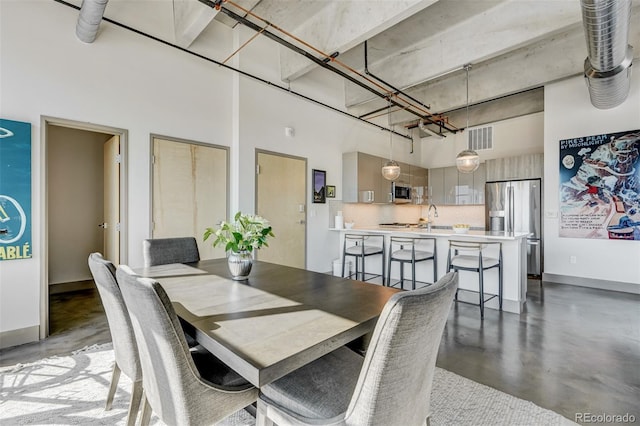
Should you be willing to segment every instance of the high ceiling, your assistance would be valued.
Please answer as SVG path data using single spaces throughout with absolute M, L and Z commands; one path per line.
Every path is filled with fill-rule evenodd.
M 322 53 L 339 55 L 330 65 L 352 75 L 350 68 L 364 74 L 366 40 L 368 72 L 400 89 L 412 98 L 430 107 L 429 114 L 445 113 L 456 127 L 465 127 L 467 93 L 465 64 L 472 64 L 469 73 L 469 100 L 471 104 L 483 104 L 484 114 L 475 106 L 473 121 L 479 122 L 532 112 L 542 109 L 542 90 L 537 90 L 547 83 L 582 74 L 587 51 L 579 0 L 300 0 L 235 0 L 223 3 L 224 8 L 262 27 L 267 25 L 256 16 L 274 24 L 264 30 L 278 35 L 323 60 Z M 232 27 L 239 24 L 236 20 L 196 0 L 110 0 L 104 16 L 189 49 L 196 45 L 216 43 L 216 28 L 223 25 Z M 349 112 L 359 116 L 384 107 L 389 103 L 373 93 L 345 80 L 345 106 Z M 280 72 L 282 81 L 294 81 L 320 65 L 281 45 L 280 50 Z M 636 59 L 640 57 L 640 0 L 633 0 L 629 38 Z M 400 110 L 393 114 L 393 122 L 411 123 L 417 121 L 417 115 Z M 305 42 L 306 46 L 278 32 L 274 25 Z M 72 0 L 78 6 L 82 0 Z

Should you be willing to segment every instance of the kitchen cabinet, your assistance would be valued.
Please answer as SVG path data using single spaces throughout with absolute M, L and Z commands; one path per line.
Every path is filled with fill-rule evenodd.
M 459 173 L 455 166 L 449 167 L 429 169 L 429 188 L 431 196 L 429 202 L 437 205 L 441 204 L 448 205 L 484 204 L 484 187 L 486 180 L 486 170 L 483 162 L 474 173 L 470 174 Z
M 385 179 L 381 173 L 381 168 L 385 161 L 383 158 L 360 152 L 343 153 L 343 202 L 390 203 L 391 182 Z
M 413 193 L 413 204 L 428 204 L 429 199 L 428 194 L 428 169 L 417 166 L 411 165 L 411 185 Z
M 538 154 L 527 154 L 519 156 L 493 159 L 486 161 L 486 181 L 525 179 L 543 178 L 544 160 L 544 155 L 540 153 Z

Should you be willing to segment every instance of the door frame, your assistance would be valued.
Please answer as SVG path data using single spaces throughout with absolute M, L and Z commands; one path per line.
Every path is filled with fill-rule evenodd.
M 258 183 L 259 175 L 257 171 L 258 169 L 258 158 L 259 154 L 264 154 L 304 161 L 305 171 L 304 176 L 305 182 L 304 186 L 305 190 L 304 201 L 305 201 L 304 224 L 304 264 L 306 270 L 308 266 L 308 251 L 307 247 L 308 237 L 308 201 L 309 191 L 307 174 L 308 176 L 308 160 L 307 158 L 263 149 L 255 148 L 254 161 L 254 171 L 255 169 L 254 182 L 255 193 L 254 200 L 254 210 L 256 210 L 256 214 L 258 214 L 257 210 L 258 202 Z M 259 261 L 259 258 L 256 254 L 256 257 Z
M 49 214 L 48 199 L 49 186 L 47 181 L 48 141 L 48 126 L 52 125 L 81 130 L 111 134 L 120 138 L 120 153 L 121 157 L 119 194 L 120 202 L 120 263 L 128 264 L 128 227 L 127 223 L 128 213 L 127 195 L 128 183 L 127 174 L 128 154 L 128 130 L 124 129 L 84 122 L 47 116 L 41 116 L 40 125 L 40 147 L 41 151 L 40 162 L 40 201 L 42 208 L 42 215 L 40 219 L 40 225 L 42 230 L 40 234 L 40 245 L 43 254 L 40 261 L 41 278 L 40 305 L 40 340 L 49 336 L 49 280 L 48 267 L 49 263 L 48 242 L 48 218 Z

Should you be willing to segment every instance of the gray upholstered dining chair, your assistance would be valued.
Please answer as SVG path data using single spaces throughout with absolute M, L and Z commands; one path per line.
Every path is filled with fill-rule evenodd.
M 112 262 L 107 260 L 99 253 L 91 253 L 88 259 L 88 263 L 104 308 L 112 338 L 115 360 L 111 381 L 106 402 L 105 409 L 110 411 L 121 372 L 131 379 L 133 385 L 131 393 L 127 424 L 131 426 L 135 424 L 142 396 L 142 372 L 134 335 L 127 309 L 115 276 L 115 268 Z
M 119 266 L 116 273 L 130 316 L 138 346 L 143 374 L 143 383 L 144 389 L 142 425 L 148 425 L 152 411 L 167 425 L 197 425 L 212 424 L 253 403 L 257 398 L 257 390 L 243 378 L 209 353 L 190 352 L 173 307 L 166 293 L 159 283 L 151 279 L 137 277 L 127 266 Z
M 195 237 L 175 237 L 173 238 L 165 238 L 145 239 L 143 242 L 143 263 L 145 267 L 174 263 L 185 263 L 196 262 L 200 260 L 199 251 Z
M 364 358 L 344 347 L 329 354 L 260 389 L 257 416 L 257 426 L 277 425 L 428 425 L 430 412 L 430 398 L 439 344 L 458 281 L 457 272 L 450 272 L 433 285 L 416 290 L 396 293 L 387 302 L 378 320 L 368 349 Z

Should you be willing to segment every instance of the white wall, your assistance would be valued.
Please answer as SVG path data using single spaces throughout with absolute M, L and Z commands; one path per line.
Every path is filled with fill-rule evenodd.
M 544 220 L 545 254 L 545 274 L 575 277 L 572 283 L 589 285 L 592 279 L 630 284 L 632 289 L 640 290 L 640 241 L 621 241 L 594 239 L 559 238 L 559 221 L 557 217 L 559 210 L 559 140 L 590 135 L 640 129 L 640 72 L 633 73 L 631 91 L 626 101 L 618 107 L 606 110 L 599 110 L 591 105 L 587 89 L 581 76 L 545 86 L 545 151 L 545 171 L 544 200 L 546 216 Z M 570 264 L 570 256 L 576 256 L 576 264 Z
M 128 230 L 128 257 L 121 260 L 133 266 L 142 265 L 141 241 L 149 236 L 150 210 L 150 133 L 159 134 L 231 147 L 231 207 L 254 211 L 254 169 L 255 147 L 308 158 L 308 173 L 313 168 L 327 170 L 328 184 L 336 184 L 337 198 L 341 197 L 341 152 L 360 150 L 383 156 L 389 153 L 388 133 L 356 120 L 233 73 L 221 67 L 104 22 L 95 43 L 84 44 L 77 40 L 74 33 L 78 11 L 48 0 L 25 2 L 3 1 L 0 28 L 2 59 L 0 66 L 0 117 L 32 123 L 33 205 L 33 259 L 0 263 L 0 333 L 38 327 L 40 319 L 40 286 L 44 275 L 44 251 L 42 187 L 43 144 L 40 125 L 42 115 L 128 130 L 128 214 L 123 224 Z M 308 269 L 328 272 L 331 259 L 337 256 L 338 244 L 328 230 L 328 204 L 311 204 L 309 197 Z M 277 46 L 263 37 L 259 37 L 240 53 L 251 60 L 240 61 L 243 69 L 271 79 L 278 59 Z M 297 82 L 292 89 L 307 90 L 316 87 L 310 94 L 333 106 L 343 104 L 343 82 L 320 70 Z M 219 46 L 194 45 L 201 52 L 221 60 L 252 33 L 239 29 L 234 32 L 219 24 Z M 419 165 L 419 149 L 410 157 L 409 142 L 396 142 L 398 160 Z M 284 126 L 296 128 L 296 138 L 285 139 Z M 320 247 L 335 247 L 335 253 L 323 251 Z M 329 83 L 324 89 L 317 88 L 320 81 Z
M 491 123 L 493 127 L 493 149 L 478 152 L 481 162 L 491 159 L 515 156 L 536 153 L 542 153 L 544 148 L 544 132 L 545 118 L 544 113 L 541 112 Z M 422 161 L 423 165 L 428 168 L 446 167 L 455 165 L 456 154 L 467 148 L 467 132 L 461 132 L 456 134 L 450 135 L 441 140 L 431 137 L 423 138 Z
M 149 166 L 150 134 L 154 133 L 229 146 L 231 135 L 231 112 L 229 108 L 232 86 L 232 73 L 215 65 L 104 22 L 97 41 L 89 46 L 77 40 L 74 33 L 77 16 L 76 10 L 51 1 L 3 1 L 0 17 L 0 34 L 2 57 L 0 64 L 0 116 L 7 119 L 30 122 L 32 126 L 33 259 L 0 262 L 0 332 L 30 328 L 39 324 L 40 288 L 43 271 L 43 244 L 42 165 L 41 116 L 49 116 L 127 129 L 129 137 L 128 159 L 129 163 L 128 201 L 129 213 L 124 224 L 129 230 L 128 250 L 130 258 L 122 260 L 135 266 L 142 263 L 141 242 L 149 233 Z M 220 43 L 230 44 L 232 33 L 220 33 Z

